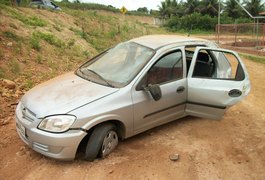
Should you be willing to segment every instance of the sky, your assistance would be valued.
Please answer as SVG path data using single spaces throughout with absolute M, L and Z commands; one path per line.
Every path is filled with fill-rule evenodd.
M 136 10 L 140 7 L 146 7 L 149 9 L 147 10 L 154 9 L 158 10 L 158 5 L 162 4 L 160 2 L 165 0 L 79 0 L 82 2 L 88 2 L 102 4 L 107 5 L 111 5 L 117 8 L 121 8 L 123 5 L 126 9 L 131 10 Z

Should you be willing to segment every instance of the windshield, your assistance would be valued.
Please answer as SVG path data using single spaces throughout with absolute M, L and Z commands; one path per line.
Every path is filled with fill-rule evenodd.
M 126 85 L 131 82 L 131 81 L 151 58 L 155 52 L 153 50 L 133 42 L 126 42 L 117 45 L 113 48 L 108 50 L 100 55 L 89 61 L 83 65 L 77 70 L 77 74 L 85 79 L 109 86 L 118 87 L 122 87 Z

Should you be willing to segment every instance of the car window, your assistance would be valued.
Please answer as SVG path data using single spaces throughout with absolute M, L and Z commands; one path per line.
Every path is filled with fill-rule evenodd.
M 152 67 L 148 72 L 147 75 L 147 84 L 160 84 L 168 82 L 174 80 L 179 79 L 183 77 L 183 63 L 182 52 L 179 50 L 167 54 L 160 58 Z
M 242 67 L 237 58 L 235 55 L 228 52 L 224 52 L 215 50 L 200 50 L 198 53 L 196 60 L 195 65 L 193 72 L 192 77 L 197 77 L 210 78 L 219 79 L 238 80 L 243 80 L 245 76 Z
M 155 51 L 149 48 L 133 42 L 125 42 L 118 45 L 108 50 L 103 54 L 98 56 L 94 59 L 86 63 L 79 68 L 78 75 L 89 80 L 96 80 L 106 84 L 111 84 L 116 87 L 123 87 L 127 85 L 140 71 L 145 65 L 152 57 L 154 55 Z
M 185 49 L 186 62 L 187 68 L 187 72 L 186 70 L 187 74 L 188 74 L 190 67 L 193 56 L 195 51 L 196 47 L 201 46 L 201 47 L 206 45 L 192 45 L 190 46 L 186 46 Z

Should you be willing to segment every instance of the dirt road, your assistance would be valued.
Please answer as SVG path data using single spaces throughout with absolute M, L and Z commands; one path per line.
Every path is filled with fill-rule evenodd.
M 46 158 L 30 149 L 25 146 L 16 134 L 14 118 L 9 118 L 7 124 L 0 126 L 0 179 L 193 179 L 261 179 L 265 179 L 265 92 L 264 77 L 265 65 L 245 60 L 251 78 L 252 86 L 251 94 L 242 102 L 228 110 L 226 114 L 222 120 L 211 120 L 192 117 L 188 117 L 154 129 L 124 141 L 119 144 L 117 150 L 104 160 L 97 160 L 91 163 L 80 160 L 76 160 L 71 162 L 61 162 Z M 169 154 L 179 153 L 180 159 L 174 162 L 169 160 Z M 13 107 L 7 107 L 11 110 L 10 114 L 14 113 Z

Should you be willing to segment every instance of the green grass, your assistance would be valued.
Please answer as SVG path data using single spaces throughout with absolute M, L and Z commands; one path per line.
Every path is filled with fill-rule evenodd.
M 47 25 L 46 21 L 43 20 L 35 16 L 31 17 L 23 17 L 23 16 L 21 17 L 17 16 L 16 18 L 22 22 L 27 25 L 34 26 L 38 26 L 42 27 Z
M 8 7 L 8 9 L 6 6 L 5 10 L 8 11 L 9 15 L 14 18 L 20 21 L 26 25 L 32 26 L 36 26 L 43 27 L 47 25 L 47 22 L 44 20 L 35 16 L 27 16 L 24 14 L 19 13 L 19 12 L 12 8 Z
M 240 56 L 253 61 L 265 64 L 265 57 L 252 55 L 248 54 L 240 53 Z
M 46 41 L 47 42 L 51 45 L 53 45 L 57 47 L 61 48 L 65 46 L 65 43 L 61 40 L 52 34 L 48 33 L 44 33 L 39 31 L 35 31 L 34 33 L 33 31 L 32 38 L 33 40 L 34 38 L 36 42 L 37 41 L 41 39 Z
M 76 34 L 74 35 L 76 35 L 84 39 L 88 42 L 90 41 L 89 38 L 88 32 L 87 34 L 84 30 L 82 30 L 76 29 L 71 27 L 71 28 L 68 29 L 72 31 Z
M 39 51 L 41 50 L 40 39 L 36 37 L 32 36 L 31 35 L 30 43 L 31 47 L 36 50 Z
M 87 60 L 90 56 L 90 55 L 89 51 L 85 50 L 83 53 L 83 54 Z

